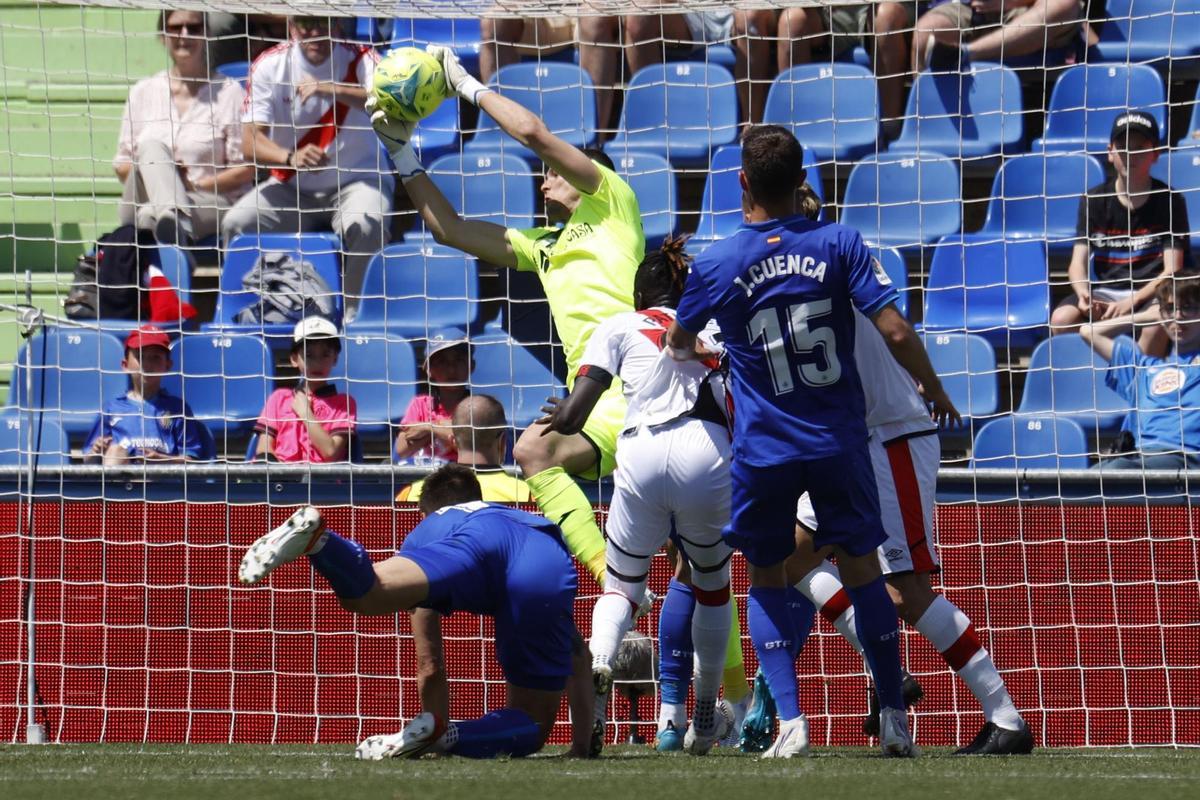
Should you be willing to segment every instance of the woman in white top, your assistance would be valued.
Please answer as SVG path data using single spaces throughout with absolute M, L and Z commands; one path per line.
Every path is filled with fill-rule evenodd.
M 125 187 L 119 209 L 119 221 L 153 231 L 160 242 L 187 246 L 218 231 L 222 213 L 248 189 L 254 176 L 253 166 L 246 164 L 242 152 L 241 108 L 244 94 L 238 83 L 210 72 L 205 37 L 205 15 L 199 11 L 163 11 L 159 18 L 160 33 L 173 66 L 135 84 L 125 105 L 114 168 Z

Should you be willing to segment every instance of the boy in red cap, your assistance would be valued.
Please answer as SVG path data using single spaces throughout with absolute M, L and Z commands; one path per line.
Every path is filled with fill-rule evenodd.
M 347 394 L 341 393 L 329 380 L 340 355 L 341 344 L 337 327 L 327 319 L 315 316 L 306 318 L 295 326 L 290 361 L 302 377 L 296 389 L 278 389 L 270 395 L 255 427 L 259 437 L 255 458 L 291 462 L 321 462 L 346 461 L 357 415 L 355 400 Z
M 162 462 L 178 462 L 196 460 L 212 460 L 215 456 L 215 443 L 203 423 L 195 419 L 187 404 L 161 388 L 162 377 L 172 369 L 168 335 L 154 325 L 144 325 L 131 332 L 125 342 L 125 355 L 121 366 L 130 378 L 130 389 L 106 403 L 82 449 L 86 460 L 102 458 L 104 464 L 120 464 L 135 460 Z

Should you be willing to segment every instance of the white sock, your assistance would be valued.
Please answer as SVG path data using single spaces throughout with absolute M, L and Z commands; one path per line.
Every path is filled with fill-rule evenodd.
M 608 665 L 615 656 L 625 635 L 631 627 L 633 609 L 630 602 L 624 595 L 606 591 L 597 601 L 593 609 L 592 634 L 589 644 L 593 657 L 593 666 Z
M 915 625 L 918 632 L 930 642 L 957 673 L 980 703 L 986 720 L 1006 729 L 1015 730 L 1025 726 L 990 656 L 976 635 L 968 617 L 945 597 L 938 595 Z
M 695 698 L 693 721 L 698 731 L 707 733 L 712 731 L 715 725 L 715 706 L 722 679 L 731 622 L 730 600 L 718 606 L 696 604 L 692 621 L 692 637 L 696 664 L 693 683 Z
M 668 723 L 672 723 L 676 730 L 683 732 L 687 725 L 687 717 L 686 706 L 681 704 L 675 704 L 661 703 L 657 729 L 661 732 L 668 727 Z
M 819 613 L 833 624 L 838 631 L 851 645 L 861 657 L 864 652 L 855 628 L 853 607 L 836 570 L 825 560 L 795 584 L 795 588 L 807 597 L 816 607 Z

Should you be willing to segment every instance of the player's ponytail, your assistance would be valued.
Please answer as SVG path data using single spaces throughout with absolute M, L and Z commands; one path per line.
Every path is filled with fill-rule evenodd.
M 822 208 L 822 202 L 820 198 L 813 189 L 809 183 L 805 182 L 797 191 L 797 212 L 802 215 L 813 221 L 817 220 Z
M 639 309 L 656 306 L 676 308 L 682 294 L 693 257 L 684 250 L 688 236 L 683 235 L 676 237 L 668 236 L 659 249 L 646 255 L 638 270 L 634 283 L 635 304 Z

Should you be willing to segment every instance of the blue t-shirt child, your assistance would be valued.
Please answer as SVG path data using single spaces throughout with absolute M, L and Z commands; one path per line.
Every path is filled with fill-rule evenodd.
M 1133 408 L 1128 423 L 1134 435 L 1139 450 L 1143 453 L 1183 451 L 1188 454 L 1200 454 L 1200 350 L 1188 353 L 1173 352 L 1165 358 L 1143 355 L 1130 337 L 1122 336 L 1114 340 L 1110 368 L 1106 376 L 1106 384 L 1125 398 Z
M 215 443 L 203 423 L 195 419 L 189 406 L 181 399 L 161 390 L 151 398 L 136 398 L 130 391 L 108 401 L 96 421 L 83 448 L 84 454 L 92 451 L 93 442 L 102 437 L 111 437 L 113 443 L 125 449 L 132 458 L 144 457 L 147 451 L 156 451 L 168 456 L 185 457 L 197 460 L 212 460 L 215 456 Z

